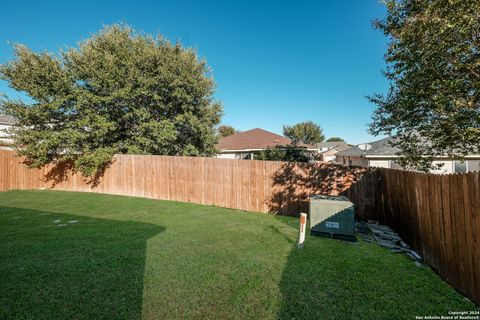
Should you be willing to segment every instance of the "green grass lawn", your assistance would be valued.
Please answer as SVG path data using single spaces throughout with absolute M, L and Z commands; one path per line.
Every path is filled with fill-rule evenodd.
M 396 255 L 374 244 L 361 243 L 357 245 L 329 239 L 307 236 L 304 250 L 296 250 L 298 219 L 182 203 L 106 195 L 52 191 L 12 191 L 0 193 L 0 319 L 138 319 L 170 319 L 174 318 L 239 319 L 414 319 L 414 315 L 446 315 L 448 311 L 475 310 L 475 306 L 465 300 L 428 268 L 419 268 L 404 255 Z

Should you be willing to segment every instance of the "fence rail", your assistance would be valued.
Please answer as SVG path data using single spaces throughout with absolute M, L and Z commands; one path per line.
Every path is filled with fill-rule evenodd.
M 465 174 L 439 175 L 418 173 L 387 169 L 352 168 L 334 164 L 300 164 L 280 162 L 202 158 L 130 155 L 116 155 L 111 165 L 98 179 L 90 180 L 73 171 L 67 162 L 38 169 L 29 169 L 23 163 L 23 158 L 16 156 L 12 151 L 0 150 L 0 190 L 49 188 L 60 190 L 94 192 L 190 202 L 253 211 L 297 215 L 308 210 L 308 196 L 312 194 L 346 195 L 355 205 L 357 219 L 372 219 L 391 226 L 417 251 L 422 254 L 424 260 L 455 288 L 480 305 L 480 177 L 478 172 Z

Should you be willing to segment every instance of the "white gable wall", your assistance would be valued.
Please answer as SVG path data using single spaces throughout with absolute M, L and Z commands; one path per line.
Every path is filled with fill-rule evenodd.
M 233 152 L 229 153 L 227 152 L 225 153 L 219 153 L 215 156 L 218 158 L 231 159 L 251 159 L 252 155 L 253 157 L 253 152 Z
M 445 174 L 456 173 L 455 168 L 455 160 L 437 160 L 432 162 L 433 165 L 443 164 L 441 168 L 432 170 L 429 172 L 437 174 Z M 368 166 L 373 167 L 386 168 L 399 169 L 403 169 L 395 160 L 387 159 L 368 159 Z M 467 164 L 466 167 L 467 171 L 480 171 L 480 160 L 466 160 Z M 356 161 L 355 165 L 356 164 L 360 164 L 360 161 Z
M 431 173 L 440 174 L 454 173 L 454 161 L 450 160 L 446 160 L 448 161 L 433 161 L 432 164 L 434 166 L 441 164 L 443 164 L 443 166 L 442 167 L 438 169 L 434 169 L 430 171 Z
M 323 155 L 322 157 L 322 161 L 327 162 L 334 162 L 336 158 L 336 156 L 334 155 Z
M 8 125 L 0 124 L 0 138 L 4 138 L 9 136 L 10 135 L 6 133 L 5 130 L 10 128 L 12 126 Z
M 389 168 L 391 168 L 390 161 L 391 160 L 369 160 L 368 163 L 369 166 L 372 167 Z
M 4 131 L 12 127 L 10 125 L 0 124 L 0 145 L 2 145 L 5 143 L 12 143 L 13 141 L 11 138 L 10 134 Z
M 480 160 L 467 160 L 467 170 L 470 171 L 480 171 Z

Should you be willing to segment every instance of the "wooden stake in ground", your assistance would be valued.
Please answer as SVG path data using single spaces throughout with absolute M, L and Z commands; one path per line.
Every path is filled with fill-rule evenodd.
M 300 216 L 300 232 L 299 236 L 298 247 L 299 249 L 303 248 L 305 239 L 306 226 L 307 214 L 305 213 L 301 213 Z

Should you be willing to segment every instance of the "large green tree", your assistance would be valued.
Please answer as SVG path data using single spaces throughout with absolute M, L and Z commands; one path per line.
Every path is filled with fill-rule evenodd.
M 323 134 L 323 131 L 319 125 L 311 121 L 305 121 L 291 126 L 283 125 L 283 134 L 287 137 L 291 139 L 294 144 L 300 143 L 313 144 L 323 142 L 325 138 Z
M 385 57 L 388 67 L 385 73 L 391 84 L 390 89 L 386 95 L 375 94 L 368 98 L 378 105 L 369 130 L 374 134 L 387 134 L 397 138 L 393 144 L 400 149 L 401 161 L 403 166 L 424 170 L 430 169 L 433 156 L 448 156 L 461 159 L 469 153 L 480 154 L 480 0 L 389 0 L 385 2 L 388 12 L 386 18 L 375 22 L 376 26 L 390 38 L 388 50 Z
M 105 28 L 90 38 L 79 43 L 77 48 L 73 48 L 54 54 L 46 52 L 36 53 L 22 45 L 16 45 L 14 49 L 15 59 L 0 66 L 0 75 L 11 87 L 28 95 L 29 99 L 23 100 L 1 99 L 0 107 L 4 112 L 17 118 L 19 122 L 13 130 L 15 145 L 19 153 L 27 157 L 32 166 L 41 166 L 52 162 L 70 160 L 86 175 L 95 174 L 109 163 L 114 153 L 208 156 L 214 154 L 218 136 L 215 129 L 221 119 L 222 106 L 213 99 L 215 85 L 205 61 L 198 58 L 196 52 L 165 40 L 161 36 L 155 37 L 139 33 L 124 25 L 113 25 Z
M 345 140 L 339 137 L 332 137 L 328 139 L 327 138 L 326 142 L 345 142 Z
M 227 137 L 237 133 L 237 131 L 234 127 L 227 125 L 220 125 L 218 128 L 218 132 L 221 138 Z

